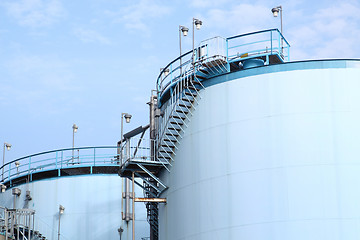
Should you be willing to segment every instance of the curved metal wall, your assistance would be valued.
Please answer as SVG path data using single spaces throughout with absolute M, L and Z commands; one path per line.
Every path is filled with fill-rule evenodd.
M 177 152 L 170 174 L 164 173 L 162 179 L 167 182 L 169 189 L 161 196 L 167 198 L 167 205 L 160 205 L 160 239 L 187 240 L 244 239 L 259 240 L 268 239 L 281 240 L 360 239 L 360 157 L 360 61 L 318 61 L 316 62 L 302 62 L 263 67 L 230 74 L 210 80 L 211 84 L 202 92 L 202 98 L 194 113 Z
M 61 240 L 70 239 L 84 240 L 111 239 L 120 239 L 118 230 L 121 226 L 124 230 L 121 239 L 131 239 L 132 225 L 131 220 L 128 224 L 121 220 L 121 199 L 122 186 L 121 179 L 118 175 L 100 174 L 94 175 L 87 175 L 68 177 L 63 177 L 31 182 L 30 184 L 23 184 L 17 187 L 21 189 L 21 195 L 16 201 L 16 208 L 28 208 L 36 210 L 35 219 L 35 226 L 47 239 L 52 240 L 58 239 L 59 203 L 66 208 L 61 218 Z M 146 209 L 143 203 L 136 203 L 135 229 L 137 238 L 149 236 L 149 225 L 146 219 Z M 8 208 L 13 208 L 13 202 L 12 189 L 10 188 L 4 193 L 0 193 L 0 206 L 4 206 Z M 31 190 L 32 201 L 25 201 L 26 190 Z M 140 188 L 136 188 L 136 195 L 141 197 L 142 193 Z

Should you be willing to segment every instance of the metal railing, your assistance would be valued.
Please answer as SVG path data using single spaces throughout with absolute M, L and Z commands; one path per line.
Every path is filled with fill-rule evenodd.
M 157 79 L 158 100 L 160 96 L 184 76 L 190 72 L 196 72 L 198 68 L 205 66 L 208 62 L 221 60 L 227 65 L 226 70 L 230 71 L 229 64 L 233 62 L 247 60 L 245 59 L 263 57 L 267 60 L 265 64 L 269 64 L 268 57 L 272 55 L 277 55 L 282 62 L 290 61 L 290 55 L 289 51 L 290 45 L 278 29 L 269 29 L 235 36 L 227 38 L 217 37 L 205 40 L 200 43 L 198 47 L 194 49 L 195 65 L 192 66 L 192 50 L 180 56 L 165 66 L 161 71 Z M 191 67 L 186 67 L 191 65 Z
M 137 161 L 142 162 L 148 162 L 152 161 L 151 150 L 150 152 L 151 146 L 155 147 L 155 144 L 151 144 L 154 140 L 137 137 L 132 137 L 123 142 L 123 146 L 121 148 L 122 152 L 123 150 L 122 158 L 120 161 L 120 167 L 128 161 L 136 159 Z
M 261 57 L 273 55 L 278 55 L 283 62 L 290 61 L 290 57 L 289 50 L 290 46 L 286 39 L 283 36 L 278 29 L 269 29 L 271 30 L 266 30 L 250 33 L 235 36 L 227 38 L 227 58 L 229 63 L 239 60 L 243 60 L 256 57 Z
M 85 147 L 61 149 L 43 152 L 19 158 L 9 162 L 0 167 L 1 178 L 3 183 L 11 181 L 13 179 L 25 176 L 28 176 L 30 182 L 33 174 L 46 171 L 66 169 L 67 168 L 89 167 L 102 166 L 115 166 L 119 164 L 119 156 L 117 152 L 118 147 L 114 146 L 100 146 L 98 147 Z
M 20 239 L 29 240 L 33 237 L 35 233 L 34 226 L 34 219 L 35 211 L 30 209 L 8 209 L 0 206 L 0 233 L 7 239 Z

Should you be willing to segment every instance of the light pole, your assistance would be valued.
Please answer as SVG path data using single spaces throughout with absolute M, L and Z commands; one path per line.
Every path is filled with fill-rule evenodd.
M 3 162 L 2 167 L 3 165 L 2 172 L 2 182 L 4 179 L 4 173 L 5 157 L 5 147 L 8 151 L 10 150 L 12 145 L 8 143 L 5 142 L 4 144 L 3 153 Z
M 121 133 L 120 148 L 120 153 L 121 165 L 123 161 L 123 156 L 122 152 L 123 152 L 122 148 L 123 140 L 123 120 L 125 117 L 126 123 L 130 123 L 130 122 L 132 115 L 131 115 L 127 113 L 122 113 L 121 116 Z
M 61 215 L 64 213 L 65 207 L 64 207 L 61 205 L 59 205 L 59 216 L 58 231 L 58 240 L 60 240 L 60 223 Z
M 280 15 L 281 29 L 281 33 L 283 36 L 283 29 L 282 14 L 282 7 L 281 5 L 273 8 L 272 8 L 271 12 L 272 11 L 274 17 L 277 17 L 280 11 Z M 281 51 L 283 52 L 283 38 L 281 38 L 281 49 L 282 47 Z
M 127 113 L 121 113 L 121 132 L 120 149 L 120 157 L 121 165 L 123 162 L 123 156 L 122 152 L 123 152 L 122 146 L 123 142 L 123 120 L 125 117 L 126 123 L 130 123 L 130 122 L 132 115 L 131 115 Z M 128 178 L 126 178 L 125 183 L 126 188 L 125 193 L 126 208 L 127 210 L 125 212 L 125 219 L 127 218 L 129 203 L 130 199 L 129 198 L 129 187 L 130 183 Z M 133 220 L 134 222 L 134 219 Z
M 194 51 L 194 38 L 195 40 L 194 35 L 195 32 L 194 29 L 195 26 L 197 30 L 200 30 L 202 23 L 202 21 L 198 19 L 194 18 L 193 19 L 192 23 L 193 35 L 193 45 L 192 60 L 192 64 L 194 69 L 195 67 L 195 63 L 194 56 L 195 58 Z
M 181 36 L 181 31 L 183 34 L 183 36 L 187 36 L 188 35 L 188 31 L 189 29 L 187 27 L 179 25 L 179 37 L 180 53 L 180 77 L 182 74 L 182 51 Z
M 72 161 L 74 164 L 74 138 L 75 134 L 77 131 L 78 130 L 78 126 L 74 123 L 72 127 L 73 131 L 73 135 L 72 148 Z

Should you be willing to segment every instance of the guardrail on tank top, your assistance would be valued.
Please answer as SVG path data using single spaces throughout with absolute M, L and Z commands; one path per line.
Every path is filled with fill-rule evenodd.
M 150 155 L 150 139 L 143 139 L 140 143 L 137 138 L 132 138 L 132 141 L 129 140 L 125 142 L 123 148 L 119 146 L 109 146 L 85 147 L 61 149 L 43 152 L 19 158 L 6 163 L 0 168 L 1 180 L 4 183 L 20 177 L 28 176 L 30 181 L 33 174 L 47 171 L 56 170 L 75 168 L 90 167 L 92 174 L 92 167 L 120 166 L 125 161 L 129 159 L 140 159 L 143 161 L 147 161 L 151 160 Z
M 16 159 L 5 164 L 0 169 L 0 171 L 2 182 L 7 182 L 13 179 L 27 175 L 30 178 L 32 174 L 40 172 L 70 168 L 90 167 L 101 166 L 115 166 L 119 164 L 119 160 L 118 147 L 114 146 L 101 146 L 97 147 L 87 147 L 71 148 L 48 151 L 30 155 Z
M 203 41 L 193 50 L 188 51 L 169 63 L 165 67 L 161 69 L 160 73 L 157 79 L 157 90 L 159 94 L 159 97 L 168 89 L 190 71 L 195 72 L 205 67 L 209 67 L 212 61 L 221 60 L 227 65 L 227 70 L 230 71 L 230 63 L 237 63 L 252 58 L 261 58 L 265 59 L 265 64 L 269 63 L 269 56 L 273 55 L 277 55 L 282 62 L 290 61 L 290 53 L 289 51 L 290 45 L 278 29 L 269 29 L 235 36 L 226 38 L 218 37 L 211 38 Z

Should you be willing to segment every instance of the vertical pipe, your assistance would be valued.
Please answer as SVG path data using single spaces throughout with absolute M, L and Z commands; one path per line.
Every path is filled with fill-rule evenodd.
M 123 199 L 124 185 L 124 180 L 125 179 L 121 178 L 121 192 L 122 196 L 121 201 L 121 217 L 123 221 L 124 207 Z
M 3 161 L 2 168 L 3 166 L 2 171 L 2 181 L 4 181 L 4 171 L 5 157 L 5 144 L 4 142 L 3 153 Z
M 121 132 L 120 147 L 120 165 L 124 164 L 123 163 L 123 156 L 122 152 L 123 152 L 122 148 L 123 140 L 123 123 L 124 113 L 122 113 L 121 116 Z
M 181 26 L 179 26 L 179 41 L 180 55 L 180 77 L 181 79 L 182 71 L 182 50 L 181 46 L 182 48 L 181 43 Z
M 27 224 L 28 228 L 28 240 L 30 240 L 30 238 L 31 234 L 30 236 L 31 230 L 31 216 L 29 213 L 28 217 L 27 222 L 28 220 L 28 226 Z
M 150 141 L 151 146 L 150 153 L 150 157 L 152 161 L 155 161 L 155 148 L 156 130 L 155 112 L 156 108 L 156 95 L 152 95 L 150 99 L 149 109 L 150 113 L 149 115 L 150 117 Z
M 132 172 L 132 240 L 135 240 L 135 191 L 134 187 L 135 189 L 134 176 L 134 172 Z
M 75 130 L 73 125 L 73 135 L 72 148 L 72 163 L 74 163 L 74 136 Z
M 33 212 L 33 235 L 35 232 L 35 215 Z
M 61 215 L 59 210 L 59 217 L 58 230 L 58 240 L 60 240 L 60 225 Z
M 128 178 L 126 178 L 125 181 L 125 221 L 129 222 L 128 221 L 130 220 L 129 215 L 130 217 L 130 195 L 129 197 L 130 193 L 130 182 Z
M 193 68 L 195 68 L 194 63 L 194 30 L 195 18 L 193 18 L 192 23 L 192 49 L 193 47 L 192 52 L 192 62 Z
M 281 25 L 281 53 L 283 53 L 283 29 L 282 14 L 282 8 L 280 5 L 280 11 Z
M 8 238 L 8 214 L 7 209 L 4 209 L 5 221 L 5 240 L 9 239 Z

